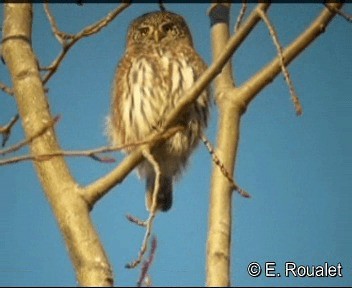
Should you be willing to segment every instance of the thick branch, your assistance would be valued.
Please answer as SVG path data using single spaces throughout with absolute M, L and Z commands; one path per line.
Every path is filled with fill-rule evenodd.
M 233 174 L 239 137 L 239 129 L 241 115 L 251 100 L 269 83 L 281 72 L 280 57 L 276 57 L 270 64 L 240 87 L 236 88 L 232 86 L 232 80 L 229 74 L 230 69 L 223 70 L 222 74 L 217 77 L 215 84 L 215 89 L 216 97 L 220 112 L 220 117 L 216 152 L 222 160 L 228 172 Z M 212 178 L 209 221 L 209 226 L 207 250 L 207 286 L 230 286 L 230 267 L 231 221 L 231 188 L 229 182 L 226 178 L 222 176 L 219 168 L 214 165 Z M 283 53 L 283 59 L 285 66 L 291 61 L 321 34 L 330 21 L 334 17 L 334 13 L 325 8 L 321 14 L 306 31 L 291 44 Z M 234 42 L 236 38 L 243 28 L 245 24 L 239 29 L 238 33 L 234 36 L 226 43 L 226 37 L 217 35 L 221 33 L 228 35 L 228 25 L 225 23 L 219 23 L 213 27 L 212 32 L 214 55 L 214 59 L 219 59 L 230 44 Z M 329 4 L 339 9 L 342 4 Z M 256 9 L 261 9 L 259 4 Z
M 81 286 L 93 286 L 112 285 L 112 274 L 108 260 L 90 219 L 88 206 L 80 195 L 78 186 L 72 177 L 63 157 L 55 157 L 43 162 L 34 162 L 38 175 L 47 197 L 52 207 L 61 230 L 64 236 L 71 257 L 77 273 L 77 278 Z M 11 75 L 16 99 L 23 126 L 27 139 L 29 139 L 49 123 L 52 119 L 37 65 L 36 58 L 30 45 L 32 22 L 32 4 L 16 4 L 5 4 L 5 11 L 3 35 L 3 56 Z M 42 135 L 33 140 L 29 145 L 32 154 L 36 155 L 60 150 L 52 126 Z
M 231 233 L 232 219 L 232 197 L 233 185 L 223 174 L 220 168 L 214 164 L 212 177 L 211 188 L 209 212 L 209 224 L 207 248 L 207 286 L 230 286 Z M 234 89 L 230 61 L 226 67 L 216 79 L 215 84 L 215 93 L 218 106 L 220 111 L 219 116 L 219 125 L 217 137 L 217 148 L 216 153 L 221 160 L 224 166 L 230 175 L 233 175 L 239 137 L 240 118 L 243 111 L 243 103 L 234 100 Z M 245 23 L 240 27 L 235 35 L 229 41 L 229 23 L 221 22 L 213 25 L 211 33 L 212 37 L 213 57 L 216 63 L 230 47 L 238 47 L 240 44 L 260 19 L 255 9 L 251 14 Z M 226 6 L 229 14 L 230 4 L 213 4 L 210 10 L 219 8 L 218 5 L 222 6 L 222 11 Z M 259 4 L 256 9 L 267 9 L 270 4 Z M 210 17 L 214 16 L 210 12 Z

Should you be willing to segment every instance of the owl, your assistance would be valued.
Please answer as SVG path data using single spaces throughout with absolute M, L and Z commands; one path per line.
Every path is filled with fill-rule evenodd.
M 207 67 L 194 48 L 190 31 L 184 19 L 179 15 L 166 11 L 157 11 L 145 14 L 137 18 L 130 24 L 127 35 L 127 42 L 125 52 L 117 67 L 112 86 L 111 109 L 107 123 L 107 131 L 112 145 L 123 145 L 144 140 L 150 134 L 162 125 L 163 121 L 192 86 Z M 173 199 L 173 183 L 177 180 L 184 169 L 192 153 L 198 144 L 201 131 L 206 128 L 209 109 L 209 93 L 206 88 L 194 103 L 184 110 L 176 123 L 185 127 L 162 144 L 152 150 L 153 157 L 158 162 L 161 172 L 156 206 L 158 211 L 166 211 L 171 208 Z M 151 210 L 156 175 L 153 166 L 145 159 L 137 168 L 140 177 L 146 179 L 146 209 Z M 130 153 L 134 150 L 130 148 L 124 152 Z

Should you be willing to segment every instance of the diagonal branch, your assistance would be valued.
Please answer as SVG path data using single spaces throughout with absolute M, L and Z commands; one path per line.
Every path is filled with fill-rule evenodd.
M 270 34 L 277 49 L 279 60 L 280 58 L 280 63 L 282 72 L 284 76 L 286 82 L 289 88 L 290 93 L 292 101 L 294 104 L 295 109 L 298 116 L 302 114 L 302 106 L 300 102 L 292 82 L 292 80 L 288 70 L 284 63 L 284 58 L 282 54 L 282 50 L 283 50 L 281 45 L 279 42 L 277 33 L 265 11 L 259 10 L 258 11 L 258 12 L 260 16 L 265 23 L 269 30 Z
M 323 33 L 330 22 L 336 14 L 332 9 L 339 10 L 343 3 L 332 3 L 328 4 L 330 8 L 323 9 L 321 13 L 302 34 L 297 37 L 288 47 L 284 49 L 282 54 L 284 65 L 287 65 L 293 60 L 319 36 Z M 238 98 L 247 105 L 248 105 L 263 88 L 273 81 L 273 80 L 281 71 L 280 57 L 279 56 L 274 59 L 260 71 L 251 78 L 240 87 L 238 93 Z
M 11 88 L 7 86 L 3 83 L 0 82 L 0 89 L 7 94 L 11 96 L 13 96 L 13 92 L 12 88 Z
M 151 135 L 149 139 L 155 139 L 148 145 L 152 147 L 158 143 L 158 133 L 162 133 L 174 124 L 185 108 L 197 99 L 197 98 L 215 77 L 219 74 L 226 63 L 231 57 L 234 52 L 244 40 L 260 19 L 256 11 L 253 11 L 234 36 L 230 40 L 223 51 L 210 66 L 200 77 L 196 82 L 184 95 L 175 108 L 166 118 L 163 122 L 164 126 L 160 128 L 160 132 L 156 132 Z M 123 180 L 143 159 L 142 152 L 146 147 L 142 146 L 137 149 L 126 157 L 114 170 L 82 189 L 82 195 L 86 201 L 91 207 L 112 188 Z M 259 9 L 266 9 L 270 4 L 258 4 Z
M 17 151 L 23 147 L 30 143 L 36 138 L 42 135 L 50 128 L 56 124 L 60 117 L 56 116 L 45 126 L 42 128 L 36 133 L 29 138 L 22 141 L 6 149 L 0 150 L 0 155 L 4 155 L 10 153 L 16 152 Z M 19 118 L 19 116 L 18 114 L 14 117 L 13 121 L 13 125 Z M 3 161 L 0 161 L 0 165 L 2 165 L 1 162 Z M 0 132 L 1 134 L 1 129 Z
M 127 1 L 126 3 L 122 3 L 114 10 L 102 19 L 95 23 L 85 28 L 78 33 L 73 35 L 65 33 L 60 31 L 52 14 L 47 3 L 44 4 L 45 10 L 52 27 L 53 32 L 55 36 L 62 45 L 62 51 L 52 63 L 49 67 L 42 68 L 42 70 L 48 70 L 48 73 L 44 76 L 43 81 L 44 86 L 57 70 L 67 53 L 74 45 L 78 41 L 83 38 L 90 36 L 98 32 L 105 27 L 119 15 L 123 11 L 131 4 Z
M 73 151 L 67 151 L 63 150 L 53 151 L 46 153 L 35 155 L 24 155 L 2 160 L 0 160 L 0 166 L 3 165 L 16 163 L 26 161 L 46 161 L 54 157 L 88 157 L 99 162 L 110 163 L 116 161 L 112 158 L 104 157 L 99 156 L 99 154 L 106 153 L 123 150 L 130 147 L 134 147 L 143 145 L 154 141 L 153 139 L 136 142 L 119 146 L 106 146 L 94 149 Z M 44 133 L 56 123 L 58 117 L 55 117 L 49 124 L 41 129 L 36 133 L 28 139 L 22 141 L 6 149 L 0 150 L 0 155 L 3 155 L 17 151 L 21 148 L 30 143 L 36 138 L 40 136 Z M 169 129 L 157 137 L 159 141 L 163 141 L 171 137 L 176 133 L 184 129 L 185 128 L 181 126 L 177 126 Z
M 2 134 L 3 138 L 1 146 L 4 147 L 9 138 L 11 134 L 12 128 L 18 120 L 19 119 L 19 115 L 17 113 L 9 122 L 9 123 L 4 126 L 0 126 L 0 134 Z M 1 154 L 1 149 L 0 151 L 0 156 Z

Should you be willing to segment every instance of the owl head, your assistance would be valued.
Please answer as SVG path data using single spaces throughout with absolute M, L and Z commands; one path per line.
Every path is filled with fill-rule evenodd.
M 156 11 L 154 12 L 146 13 L 139 17 L 134 20 L 131 24 L 128 31 L 127 40 L 127 46 L 133 44 L 154 44 L 152 45 L 161 44 L 168 44 L 175 43 L 174 41 L 181 40 L 192 46 L 192 38 L 188 27 L 183 17 L 177 14 L 171 12 L 165 11 Z

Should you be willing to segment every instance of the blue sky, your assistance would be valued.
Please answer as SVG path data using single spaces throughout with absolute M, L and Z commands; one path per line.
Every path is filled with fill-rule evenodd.
M 303 116 L 296 118 L 287 87 L 281 75 L 252 102 L 242 119 L 241 134 L 236 170 L 236 181 L 252 195 L 252 199 L 243 199 L 237 194 L 234 198 L 232 249 L 232 284 L 239 286 L 254 285 L 285 286 L 346 286 L 352 284 L 352 224 L 352 193 L 352 139 L 351 135 L 352 105 L 352 59 L 351 24 L 337 16 L 323 35 L 289 66 L 294 84 L 303 106 Z M 0 249 L 0 285 L 52 285 L 59 286 L 75 284 L 75 276 L 60 233 L 31 163 L 25 163 L 0 167 L 1 190 L 0 219 L 1 242 Z M 71 50 L 58 71 L 48 84 L 50 109 L 54 115 L 61 114 L 61 119 L 56 128 L 60 145 L 67 150 L 92 148 L 108 144 L 104 132 L 104 120 L 109 111 L 111 83 L 116 65 L 123 53 L 127 26 L 132 19 L 146 12 L 157 9 L 155 4 L 134 4 L 99 34 L 82 40 Z M 183 177 L 175 186 L 174 204 L 171 211 L 157 217 L 154 228 L 158 243 L 155 261 L 150 272 L 154 286 L 197 286 L 205 284 L 205 260 L 208 214 L 209 185 L 212 166 L 211 159 L 205 148 L 201 144 Z M 115 285 L 130 286 L 137 282 L 140 270 L 125 270 L 124 265 L 136 258 L 145 231 L 128 222 L 123 215 L 128 213 L 142 218 L 147 216 L 144 205 L 144 185 L 133 172 L 122 184 L 115 188 L 95 206 L 92 216 L 114 269 Z M 233 59 L 235 78 L 241 84 L 276 55 L 276 51 L 265 26 L 260 23 Z M 251 278 L 247 272 L 247 266 L 252 260 L 262 264 L 269 261 L 277 262 L 277 271 L 282 273 L 285 261 L 293 261 L 300 265 L 343 264 L 343 278 Z M 315 4 L 272 4 L 269 15 L 277 30 L 282 44 L 287 46 L 317 15 L 324 6 Z M 102 17 L 116 5 L 110 4 L 86 4 L 82 6 L 55 3 L 51 7 L 61 29 L 72 34 Z M 184 16 L 189 24 L 197 50 L 207 63 L 211 63 L 209 20 L 205 14 L 209 4 L 168 4 L 167 8 Z M 34 6 L 33 46 L 41 65 L 47 65 L 58 55 L 60 47 L 53 36 L 41 4 Z M 69 158 L 68 163 L 76 180 L 82 185 L 90 183 L 113 169 L 116 164 L 103 164 L 87 159 Z M 4 125 L 16 112 L 16 102 L 10 97 L 0 94 L 0 123 Z M 214 104 L 211 113 L 211 120 L 207 133 L 211 141 L 215 140 L 217 121 L 217 109 Z M 8 145 L 23 139 L 22 127 L 17 124 Z M 5 65 L 0 65 L 1 82 L 10 83 Z M 240 6 L 232 5 L 232 28 Z M 351 14 L 352 8 L 348 3 L 344 8 Z M 115 156 L 118 161 L 124 156 L 116 152 Z M 3 6 L 0 8 L 1 23 L 3 19 Z

